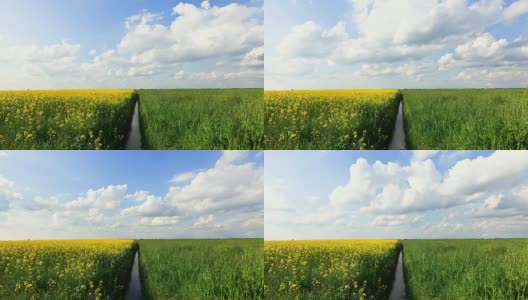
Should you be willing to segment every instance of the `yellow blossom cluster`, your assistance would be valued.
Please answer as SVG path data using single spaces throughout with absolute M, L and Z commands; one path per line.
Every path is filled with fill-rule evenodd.
M 136 247 L 135 241 L 130 240 L 71 240 L 67 241 L 10 241 L 0 242 L 0 299 L 97 299 L 114 299 L 124 291 L 125 282 L 128 277 Z
M 298 298 L 329 299 L 378 299 L 384 296 L 388 289 L 394 271 L 400 245 L 397 240 L 310 240 L 305 241 L 266 241 L 264 246 L 265 260 L 265 291 L 267 298 L 285 298 L 294 299 Z
M 301 90 L 297 91 L 265 91 L 265 140 L 267 149 L 356 149 L 365 150 L 385 147 L 393 127 L 398 105 L 401 96 L 398 90 Z
M 115 148 L 123 144 L 127 133 L 132 115 L 136 97 L 136 93 L 131 90 L 48 90 L 44 91 L 0 91 L 0 149 L 85 149 L 98 150 Z

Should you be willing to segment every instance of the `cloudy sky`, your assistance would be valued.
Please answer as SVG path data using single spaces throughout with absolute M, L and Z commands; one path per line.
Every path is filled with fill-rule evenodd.
M 179 88 L 202 87 L 263 87 L 264 44 L 263 9 L 262 0 L 231 1 L 227 0 L 92 0 L 88 1 L 74 0 L 1 0 L 0 5 L 0 89 L 99 88 L 103 87 L 120 88 Z
M 263 153 L 258 151 L 134 151 L 130 152 L 40 151 L 10 151 L 0 153 L 0 240 L 24 239 L 101 238 L 198 238 L 263 237 Z
M 266 0 L 265 51 L 267 56 L 265 68 L 265 89 L 338 88 L 423 88 L 446 87 L 528 87 L 528 0 L 337 0 L 325 1 L 303 0 Z
M 265 172 L 265 239 L 385 238 L 459 238 L 528 237 L 528 154 L 524 151 L 450 151 L 444 152 L 430 151 L 266 151 Z

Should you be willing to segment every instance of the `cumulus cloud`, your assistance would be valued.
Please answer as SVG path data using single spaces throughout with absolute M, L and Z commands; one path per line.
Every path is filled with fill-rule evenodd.
M 209 215 L 206 217 L 202 216 L 198 218 L 194 224 L 193 223 L 193 228 L 207 228 L 212 226 L 213 225 L 212 222 L 214 221 L 214 217 L 213 215 Z
M 503 15 L 503 16 L 506 20 L 510 21 L 518 17 L 527 13 L 528 13 L 528 0 L 518 0 L 514 2 L 504 10 Z
M 65 204 L 64 209 L 72 211 L 80 211 L 89 209 L 93 209 L 96 211 L 114 209 L 119 207 L 121 201 L 125 198 L 127 191 L 127 185 L 111 185 L 95 190 L 90 190 L 76 199 Z
M 32 201 L 27 204 L 26 207 L 29 210 L 34 210 L 38 211 L 41 210 L 54 211 L 58 208 L 59 208 L 61 203 L 59 198 L 54 196 L 50 197 L 46 197 L 36 196 Z
M 141 218 L 140 223 L 141 225 L 154 226 L 169 226 L 178 224 L 181 220 L 181 217 L 177 216 L 169 216 L 167 217 L 147 217 Z
M 425 152 L 415 153 L 414 157 L 421 157 L 421 160 L 412 160 L 408 166 L 390 162 L 384 163 L 377 161 L 371 165 L 367 160 L 360 158 L 350 168 L 349 182 L 345 185 L 337 187 L 329 196 L 330 203 L 335 206 L 358 205 L 362 211 L 374 214 L 399 214 L 423 212 L 431 210 L 448 208 L 481 200 L 491 193 L 508 193 L 512 189 L 520 184 L 521 175 L 528 173 L 528 157 L 520 151 L 500 151 L 486 157 L 481 156 L 474 159 L 466 159 L 459 161 L 443 174 L 438 169 L 432 160 L 423 158 L 431 154 Z
M 478 1 L 470 5 L 465 0 L 447 1 L 421 1 L 415 0 L 379 1 L 349 0 L 352 7 L 352 21 L 360 37 L 350 37 L 345 28 L 345 24 L 341 21 L 327 31 L 313 21 L 294 26 L 278 46 L 278 53 L 284 57 L 321 58 L 338 63 L 381 62 L 400 61 L 407 58 L 420 58 L 431 54 L 454 41 L 460 41 L 471 34 L 484 30 L 485 26 L 494 22 L 501 13 L 502 5 L 500 0 L 488 1 Z
M 528 41 L 521 38 L 510 41 L 503 38 L 497 40 L 494 36 L 486 32 L 478 35 L 474 38 L 456 47 L 453 52 L 443 55 L 438 61 L 439 68 L 442 70 L 461 69 L 456 79 L 467 81 L 476 80 L 483 82 L 504 82 L 519 81 L 523 84 L 528 84 Z
M 187 172 L 176 175 L 170 180 L 170 182 L 175 183 L 179 183 L 188 181 L 192 179 L 196 176 L 196 173 L 191 171 L 192 172 Z
M 233 224 L 232 219 L 241 214 L 253 220 L 262 214 L 263 204 L 263 169 L 252 162 L 243 162 L 249 155 L 249 151 L 224 151 L 213 167 L 207 170 L 186 172 L 175 176 L 170 182 L 178 185 L 171 186 L 166 194 L 162 197 L 154 195 L 144 191 L 137 192 L 125 197 L 141 202 L 136 205 L 121 209 L 120 214 L 125 217 L 141 217 L 140 224 L 145 225 L 172 225 L 185 220 L 196 219 L 192 227 L 198 229 L 210 228 L 225 229 Z M 212 224 L 218 216 L 219 223 Z
M 381 0 L 347 0 L 351 10 L 332 26 L 324 27 L 314 19 L 292 26 L 276 45 L 268 46 L 273 52 L 268 56 L 267 75 L 270 85 L 282 85 L 285 80 L 304 86 L 315 83 L 330 85 L 339 78 L 345 78 L 349 81 L 361 81 L 363 85 L 379 86 L 368 81 L 385 82 L 384 87 L 404 84 L 414 87 L 465 85 L 470 86 L 522 86 L 527 85 L 525 40 L 508 41 L 504 39 L 495 40 L 488 32 L 493 28 L 526 13 L 527 1 L 520 0 L 505 8 L 502 0 Z M 459 68 L 458 76 L 447 71 Z M 473 66 L 480 66 L 480 69 L 466 69 Z M 300 80 L 291 80 L 288 76 L 292 76 Z M 457 48 L 454 53 L 450 53 L 453 48 Z M 438 54 L 444 55 L 438 60 Z
M 266 178 L 265 196 L 266 226 L 266 238 L 276 239 L 333 238 L 389 238 L 496 237 L 524 237 L 528 223 L 528 155 L 522 151 L 498 151 L 477 156 L 473 152 L 462 155 L 453 155 L 457 152 L 413 151 L 412 155 L 395 155 L 383 156 L 384 161 L 372 161 L 360 157 L 351 163 L 346 176 L 342 175 L 346 169 L 334 168 L 344 160 L 342 154 L 317 165 L 321 166 L 306 176 L 310 168 L 302 167 L 302 175 L 294 173 L 289 178 L 273 167 Z M 320 197 L 313 203 L 307 202 L 305 196 L 315 190 L 327 194 L 328 198 Z M 302 154 L 295 159 L 305 163 L 314 156 Z M 495 229 L 491 226 L 500 223 L 502 219 L 505 223 Z M 296 170 L 296 162 L 285 166 Z
M 225 151 L 222 156 L 217 162 L 214 168 L 198 173 L 188 185 L 184 186 L 172 186 L 166 196 L 167 201 L 170 201 L 173 206 L 179 210 L 191 213 L 203 213 L 217 211 L 248 210 L 257 210 L 262 207 L 263 193 L 263 171 L 254 163 L 250 163 L 234 164 L 238 161 L 247 156 L 247 152 L 229 151 Z
M 10 208 L 10 202 L 22 200 L 23 198 L 22 194 L 18 190 L 15 184 L 15 182 L 5 177 L 0 175 L 0 212 L 6 211 Z
M 165 22 L 163 15 L 145 10 L 136 15 L 128 17 L 124 22 L 125 33 L 115 47 L 102 51 L 96 49 L 86 50 L 92 58 L 89 62 L 81 61 L 81 45 L 64 41 L 58 44 L 8 47 L 0 49 L 0 64 L 5 65 L 0 75 L 9 79 L 9 75 L 17 79 L 3 81 L 0 88 L 72 87 L 103 87 L 107 86 L 170 87 L 178 86 L 219 87 L 259 87 L 263 85 L 263 7 L 233 3 L 222 6 L 211 5 L 207 0 L 199 6 L 181 2 L 174 7 L 169 24 Z M 188 76 L 179 80 L 173 76 L 183 70 Z M 207 73 L 221 75 L 215 76 L 199 76 Z M 225 62 L 221 67 L 215 64 L 220 61 Z

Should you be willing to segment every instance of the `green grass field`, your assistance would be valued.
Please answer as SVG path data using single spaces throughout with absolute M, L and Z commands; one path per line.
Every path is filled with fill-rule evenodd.
M 502 239 L 498 240 L 403 240 L 404 269 L 408 296 L 413 299 L 528 299 L 528 239 Z
M 264 112 L 263 89 L 213 89 L 209 90 L 140 90 L 140 116 L 143 139 L 143 148 L 148 149 L 180 149 L 193 150 L 197 149 L 214 150 L 262 149 L 264 136 Z
M 143 286 L 143 293 L 146 299 L 264 299 L 263 284 L 264 271 L 263 244 L 263 239 L 232 239 L 230 240 L 139 240 L 140 262 L 140 270 Z
M 485 149 L 502 150 L 528 149 L 528 89 L 492 89 L 454 90 L 402 90 L 404 101 L 404 119 L 407 137 L 407 148 L 412 149 L 447 149 L 451 150 L 466 149 Z

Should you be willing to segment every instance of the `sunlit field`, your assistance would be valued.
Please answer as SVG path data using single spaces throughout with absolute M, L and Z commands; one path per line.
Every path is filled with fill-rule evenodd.
M 409 149 L 434 149 L 455 150 L 482 149 L 505 150 L 528 149 L 528 89 L 483 89 L 453 90 L 402 90 L 404 101 L 404 118 L 407 137 L 407 142 Z
M 265 257 L 265 285 L 266 299 L 383 299 L 387 297 L 393 280 L 401 244 L 396 240 L 319 240 L 317 241 L 265 241 L 264 253 Z
M 404 264 L 407 287 L 407 293 L 410 299 L 528 299 L 528 239 L 500 239 L 496 240 L 402 240 Z
M 74 240 L 70 241 L 24 241 L 0 242 L 0 299 L 123 299 L 132 266 L 136 245 L 134 241 L 128 240 Z
M 134 104 L 138 96 L 133 90 L 51 90 L 49 91 L 14 91 L 0 92 L 0 149 L 25 150 L 37 149 L 42 150 L 55 150 L 59 149 L 74 150 L 91 150 L 120 149 L 124 147 L 133 114 Z
M 143 293 L 146 299 L 264 299 L 263 282 L 263 239 L 230 239 L 210 240 L 138 240 L 140 255 L 140 271 L 143 284 Z
M 324 149 L 333 150 L 356 149 L 360 150 L 379 149 L 386 149 L 390 141 L 401 95 L 397 90 L 308 90 L 304 91 L 265 91 L 265 149 L 305 149 L 320 150 Z
M 202 90 L 140 90 L 140 116 L 144 149 L 154 149 L 219 150 L 235 150 L 262 149 L 264 136 L 264 112 L 263 89 L 206 89 Z

